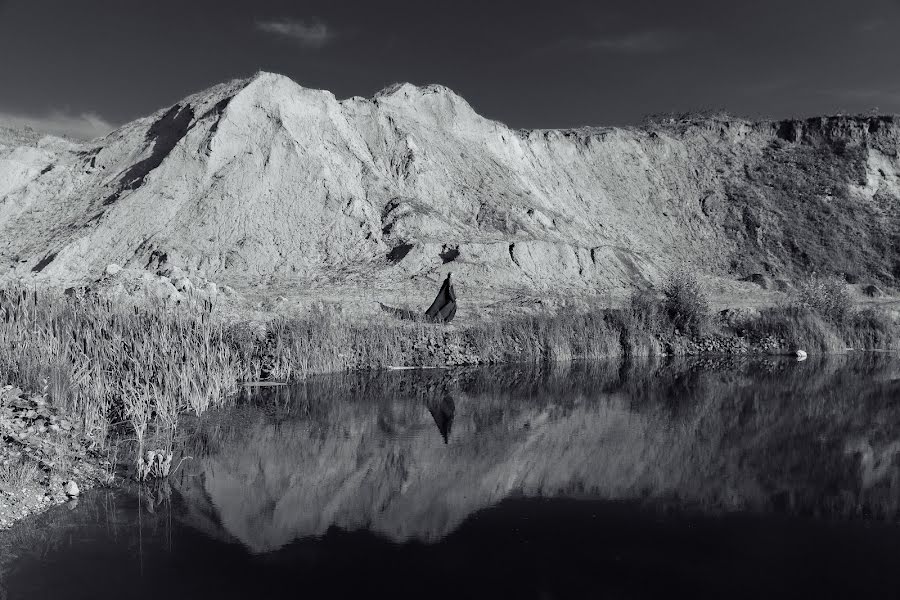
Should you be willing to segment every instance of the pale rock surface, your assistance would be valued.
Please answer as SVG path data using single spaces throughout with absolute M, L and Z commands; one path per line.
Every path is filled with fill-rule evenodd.
M 788 280 L 810 271 L 853 271 L 893 288 L 900 277 L 898 126 L 891 117 L 840 117 L 778 122 L 708 119 L 648 127 L 518 131 L 479 116 L 466 101 L 443 86 L 394 85 L 371 98 L 337 99 L 329 92 L 305 88 L 283 76 L 260 72 L 253 77 L 218 85 L 86 144 L 0 132 L 0 280 L 28 278 L 40 283 L 67 286 L 95 282 L 110 263 L 169 277 L 169 282 L 145 281 L 166 298 L 178 291 L 170 283 L 186 277 L 213 296 L 223 284 L 249 294 L 301 295 L 374 305 L 376 300 L 430 301 L 434 286 L 451 270 L 462 297 L 488 303 L 528 298 L 623 292 L 633 285 L 650 285 L 675 264 L 686 263 L 721 281 L 721 289 L 734 293 L 775 294 L 736 280 L 753 272 Z
M 68 480 L 64 485 L 64 493 L 68 496 L 73 498 L 79 496 L 80 492 L 79 488 L 77 484 L 74 480 Z

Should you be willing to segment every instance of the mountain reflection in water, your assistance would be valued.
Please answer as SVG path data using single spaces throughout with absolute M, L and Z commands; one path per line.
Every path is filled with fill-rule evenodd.
M 349 596 L 389 591 L 395 596 L 644 597 L 690 592 L 700 596 L 810 595 L 815 589 L 835 596 L 877 595 L 900 584 L 893 565 L 900 552 L 900 466 L 900 360 L 883 354 L 792 360 L 731 358 L 639 363 L 621 362 L 365 373 L 315 378 L 293 387 L 272 388 L 198 421 L 184 443 L 187 459 L 166 485 L 134 493 L 88 494 L 74 512 L 56 509 L 36 521 L 34 548 L 6 563 L 8 598 L 31 598 L 79 580 L 86 595 L 66 591 L 65 597 L 116 597 L 136 577 L 148 586 L 121 597 L 184 596 L 281 597 L 286 589 Z
M 252 400 L 205 423 L 175 484 L 210 529 L 219 527 L 254 552 L 272 551 L 295 539 L 324 534 L 332 525 L 345 530 L 369 529 L 394 541 L 440 541 L 470 515 L 511 496 L 593 498 L 667 503 L 707 511 L 786 511 L 815 515 L 896 514 L 900 492 L 895 456 L 900 412 L 896 361 L 878 356 L 810 360 L 802 363 L 774 360 L 744 362 L 729 360 L 638 365 L 615 363 L 386 372 L 317 378 Z

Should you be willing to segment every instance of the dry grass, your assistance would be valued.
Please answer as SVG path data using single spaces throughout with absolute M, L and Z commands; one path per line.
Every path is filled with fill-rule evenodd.
M 804 308 L 816 313 L 825 320 L 837 325 L 842 325 L 853 312 L 853 303 L 845 283 L 835 278 L 827 278 L 814 275 L 802 281 L 798 287 L 794 304 L 799 307 Z
M 212 306 L 207 304 L 181 309 L 151 302 L 141 307 L 115 305 L 102 298 L 67 298 L 23 287 L 13 287 L 0 291 L 0 380 L 14 383 L 26 389 L 47 391 L 56 405 L 78 422 L 84 431 L 103 439 L 109 426 L 128 422 L 141 448 L 151 426 L 155 433 L 174 432 L 179 414 L 187 409 L 199 414 L 235 390 L 240 368 L 230 344 L 225 343 L 224 326 L 211 318 Z
M 13 493 L 17 491 L 29 484 L 34 483 L 40 473 L 39 467 L 36 462 L 25 457 L 20 457 L 0 463 L 0 490 Z
M 758 317 L 748 319 L 736 327 L 743 331 L 753 340 L 763 341 L 769 338 L 778 341 L 782 341 L 791 349 L 802 349 L 812 353 L 825 353 L 844 352 L 848 346 L 837 329 L 814 312 L 806 308 L 794 306 L 763 309 Z
M 462 327 L 386 318 L 368 323 L 353 323 L 334 311 L 317 311 L 302 319 L 276 319 L 256 330 L 248 324 L 227 325 L 217 318 L 209 302 L 176 307 L 153 301 L 140 306 L 120 306 L 100 297 L 65 297 L 21 287 L 0 290 L 0 381 L 48 393 L 57 407 L 100 441 L 112 430 L 134 438 L 137 456 L 144 456 L 147 450 L 168 451 L 183 413 L 200 414 L 231 399 L 241 380 L 300 380 L 314 374 L 402 365 L 439 365 L 588 360 L 616 356 L 661 355 L 664 337 L 703 331 L 708 313 L 702 287 L 692 278 L 672 276 L 664 295 L 635 294 L 625 309 L 523 317 Z M 804 304 L 768 310 L 724 333 L 746 335 L 752 339 L 776 338 L 811 352 L 842 352 L 849 346 L 856 348 L 887 348 L 897 344 L 896 324 L 883 314 L 872 311 L 845 314 L 840 321 L 828 319 Z M 667 344 L 671 351 L 679 352 L 677 345 Z

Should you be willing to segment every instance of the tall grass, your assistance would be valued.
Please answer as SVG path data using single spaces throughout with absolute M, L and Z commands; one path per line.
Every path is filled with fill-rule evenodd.
M 567 312 L 557 315 L 540 317 L 536 316 L 508 319 L 495 323 L 482 324 L 460 331 L 450 336 L 450 341 L 464 347 L 482 363 L 493 363 L 519 361 L 543 362 L 593 359 L 620 355 L 623 351 L 621 344 L 621 322 L 612 315 L 598 312 Z
M 263 325 L 227 324 L 218 318 L 210 302 L 193 302 L 179 306 L 149 300 L 139 306 L 118 304 L 97 296 L 67 297 L 19 286 L 0 290 L 0 380 L 33 391 L 44 391 L 82 430 L 102 442 L 111 430 L 134 436 L 139 458 L 172 442 L 182 413 L 200 414 L 231 399 L 240 382 L 263 379 L 300 380 L 313 374 L 401 365 L 486 364 L 508 362 L 546 362 L 662 354 L 664 344 L 669 352 L 680 352 L 672 337 L 698 335 L 708 326 L 708 308 L 703 287 L 691 276 L 671 277 L 659 296 L 651 292 L 635 293 L 624 309 L 509 318 L 459 327 L 387 318 L 357 323 L 336 312 L 323 309 L 299 319 L 277 318 Z M 896 324 L 883 314 L 872 311 L 844 314 L 839 323 L 804 304 L 768 310 L 731 330 L 754 339 L 776 338 L 791 346 L 817 352 L 842 351 L 849 345 L 855 348 L 889 347 L 897 344 Z
M 311 374 L 409 364 L 432 366 L 457 363 L 492 363 L 518 361 L 536 362 L 599 358 L 621 354 L 620 327 L 615 320 L 602 313 L 569 313 L 553 316 L 512 318 L 460 328 L 450 328 L 424 322 L 375 321 L 362 324 L 352 323 L 331 313 L 320 311 L 306 318 L 291 320 L 276 318 L 271 324 L 263 346 L 249 363 L 259 364 L 260 374 L 268 374 L 277 379 L 302 379 Z
M 847 343 L 835 326 L 810 309 L 800 306 L 786 306 L 763 309 L 758 316 L 744 320 L 737 327 L 752 339 L 764 344 L 771 343 L 774 349 L 794 350 L 799 349 L 815 353 L 826 353 L 843 352 L 847 347 Z
M 26 485 L 32 482 L 40 472 L 37 462 L 27 457 L 20 457 L 0 463 L 0 491 L 4 491 L 12 493 L 18 492 Z
M 224 326 L 212 318 L 212 304 L 204 303 L 187 308 L 178 308 L 151 301 L 142 306 L 120 306 L 101 298 L 67 298 L 23 287 L 11 287 L 0 292 L 0 379 L 34 390 L 47 390 L 56 406 L 78 421 L 85 432 L 103 440 L 110 424 L 129 423 L 141 452 L 150 427 L 156 432 L 174 432 L 179 414 L 186 410 L 199 414 L 234 390 L 241 369 L 231 345 L 225 342 Z

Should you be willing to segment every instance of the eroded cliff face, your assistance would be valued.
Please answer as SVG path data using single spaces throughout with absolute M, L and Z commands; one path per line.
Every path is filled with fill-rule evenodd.
M 338 100 L 329 92 L 307 89 L 282 76 L 261 72 L 254 77 L 217 86 L 87 144 L 75 145 L 57 140 L 0 136 L 0 278 L 26 277 L 67 285 L 98 279 L 109 262 L 148 270 L 172 265 L 236 287 L 285 283 L 392 286 L 412 280 L 437 281 L 449 269 L 474 289 L 560 293 L 622 288 L 652 281 L 676 263 L 685 262 L 703 272 L 732 280 L 755 272 L 788 281 L 810 271 L 849 274 L 894 286 L 900 277 L 900 126 L 890 117 L 857 118 L 841 117 L 767 123 L 717 120 L 669 123 L 649 128 L 517 131 L 479 116 L 463 99 L 441 86 L 397 85 L 369 98 Z

